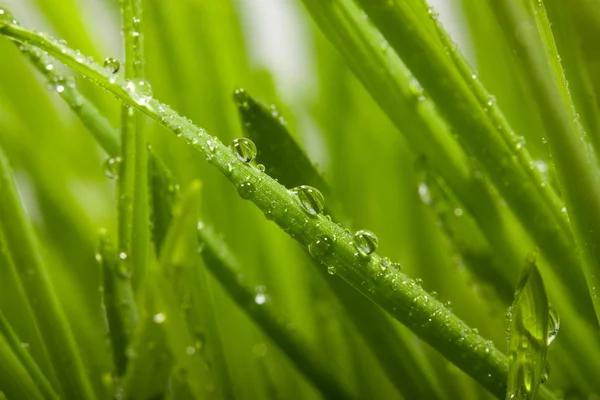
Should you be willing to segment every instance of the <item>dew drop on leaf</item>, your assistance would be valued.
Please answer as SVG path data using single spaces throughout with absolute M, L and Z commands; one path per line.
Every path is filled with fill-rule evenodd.
M 329 266 L 327 269 L 328 274 L 331 275 L 335 275 L 336 272 L 336 268 L 333 266 Z
M 120 69 L 120 63 L 117 59 L 110 57 L 109 57 L 104 60 L 103 67 L 108 71 L 113 74 L 117 73 Z
M 162 324 L 166 319 L 166 315 L 163 313 L 158 313 L 153 316 L 153 321 L 157 324 Z
M 14 19 L 13 15 L 9 11 L 5 9 L 0 7 L 0 28 L 5 26 L 5 25 L 13 23 Z
M 557 335 L 559 331 L 560 325 L 560 320 L 559 315 L 556 309 L 551 305 L 549 305 L 549 315 L 548 324 L 549 322 L 547 344 L 549 345 L 553 342 Z
M 151 85 L 145 80 L 140 78 L 136 78 L 128 81 L 125 86 L 126 90 L 136 103 L 142 106 L 148 104 L 149 100 L 151 99 L 153 94 Z
M 377 236 L 373 232 L 366 230 L 360 230 L 355 233 L 354 238 L 354 243 L 357 249 L 361 255 L 366 256 L 376 251 L 379 242 Z
M 323 211 L 324 207 L 324 198 L 322 194 L 316 189 L 310 186 L 303 185 L 298 187 L 297 187 L 290 190 L 291 193 L 297 196 L 303 208 L 310 214 L 315 215 L 319 214 Z
M 322 257 L 326 255 L 330 252 L 332 244 L 332 239 L 325 235 L 319 235 L 313 242 L 309 244 L 308 249 L 311 255 L 316 258 Z
M 257 149 L 254 143 L 250 139 L 244 138 L 238 138 L 234 139 L 230 146 L 238 158 L 243 162 L 248 163 L 252 161 L 256 157 L 257 153 Z
M 542 383 L 542 384 L 546 382 L 549 377 L 550 373 L 550 365 L 548 360 L 545 361 L 544 369 L 542 373 L 540 382 Z
M 250 199 L 254 193 L 255 193 L 256 189 L 253 183 L 248 181 L 245 181 L 238 184 L 237 189 L 239 196 L 243 199 Z
M 104 167 L 104 171 L 106 176 L 111 179 L 118 179 L 119 175 L 119 171 L 121 162 L 121 158 L 119 157 L 113 157 L 115 158 L 110 158 L 105 161 Z

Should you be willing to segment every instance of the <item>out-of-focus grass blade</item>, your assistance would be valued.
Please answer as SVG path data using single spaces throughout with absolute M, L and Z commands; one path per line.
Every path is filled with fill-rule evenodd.
M 323 268 L 317 265 L 315 269 L 324 275 L 327 282 L 341 302 L 353 324 L 370 348 L 390 380 L 405 397 L 436 398 L 444 398 L 441 392 L 436 390 L 440 386 L 435 383 L 425 360 L 417 357 L 417 352 L 400 337 L 392 337 L 388 340 L 384 332 L 388 334 L 395 332 L 395 328 L 385 314 L 368 300 L 338 279 L 328 276 Z M 299 145 L 294 140 L 285 125 L 283 117 L 272 109 L 267 108 L 242 89 L 237 89 L 234 96 L 243 124 L 244 130 L 257 145 L 258 149 L 257 161 L 264 163 L 266 171 L 287 187 L 294 187 L 304 184 L 316 187 L 331 195 L 328 184 Z M 398 377 L 411 377 L 403 380 Z
M 350 399 L 354 398 L 332 372 L 331 366 L 316 353 L 297 332 L 289 329 L 286 321 L 266 299 L 265 295 L 258 293 L 240 284 L 235 261 L 223 243 L 216 239 L 211 229 L 201 224 L 198 230 L 198 236 L 203 249 L 201 253 L 206 267 L 221 284 L 230 296 L 251 319 L 255 321 L 258 325 L 289 358 L 303 375 L 327 398 L 334 399 Z
M 549 306 L 542 278 L 535 264 L 536 254 L 529 254 L 519 283 L 516 289 L 514 302 L 510 310 L 509 355 L 509 367 L 507 399 L 534 399 L 540 385 L 545 379 L 546 357 L 548 337 Z
M 13 352 L 10 345 L 6 340 L 3 335 L 0 335 L 0 391 L 6 395 L 8 399 L 22 399 L 41 400 L 45 398 L 40 392 L 36 384 L 29 375 L 26 367 L 22 364 L 17 356 Z M 54 397 L 45 397 L 49 399 Z
M 331 193 L 328 185 L 323 179 L 308 157 L 292 137 L 285 126 L 285 120 L 275 111 L 264 106 L 251 96 L 243 89 L 237 89 L 234 94 L 234 99 L 243 123 L 243 128 L 248 137 L 253 140 L 258 149 L 257 162 L 264 164 L 266 172 L 271 176 L 290 188 L 306 184 L 319 188 L 322 193 L 327 196 Z
M 126 353 L 138 323 L 138 314 L 129 277 L 129 273 L 116 251 L 105 231 L 101 232 L 99 257 L 102 271 L 103 304 L 108 324 L 108 333 L 111 339 L 116 376 L 121 376 L 125 374 L 128 359 Z
M 31 302 L 39 328 L 42 334 L 61 386 L 63 396 L 85 399 L 91 399 L 95 398 L 72 333 L 63 311 L 57 299 L 48 277 L 46 269 L 40 256 L 40 251 L 32 228 L 21 205 L 6 156 L 0 151 L 0 228 L 3 232 L 3 236 L 14 264 L 19 268 L 20 280 Z
M 175 206 L 177 192 L 179 187 L 175 182 L 170 172 L 161 160 L 152 152 L 150 154 L 148 167 L 150 191 L 150 198 L 152 229 L 153 240 L 155 244 L 157 254 L 160 254 L 167 233 L 172 220 L 173 207 Z
M 22 342 L 17 336 L 1 311 L 0 312 L 0 337 L 4 337 L 5 343 L 9 345 L 15 355 L 26 370 L 44 398 L 49 399 L 57 399 L 59 398 L 48 380 L 44 375 L 35 361 L 23 346 Z

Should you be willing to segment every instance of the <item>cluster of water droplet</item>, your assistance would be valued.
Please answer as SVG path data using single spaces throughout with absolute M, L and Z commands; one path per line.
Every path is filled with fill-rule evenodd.
M 17 22 L 11 12 L 1 7 L 0 8 L 0 29 L 4 28 L 6 25 L 13 24 L 17 24 Z
M 152 98 L 153 94 L 151 85 L 143 78 L 136 78 L 128 81 L 125 86 L 125 89 L 135 102 L 140 105 L 143 106 L 147 105 Z

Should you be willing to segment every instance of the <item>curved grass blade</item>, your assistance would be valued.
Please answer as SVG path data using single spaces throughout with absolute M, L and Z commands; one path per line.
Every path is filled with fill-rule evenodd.
M 41 400 L 45 398 L 40 392 L 38 387 L 29 375 L 26 369 L 12 350 L 3 335 L 0 334 L 0 393 L 3 393 L 9 399 L 22 399 Z
M 331 368 L 326 361 L 322 359 L 300 335 L 288 329 L 286 321 L 275 308 L 267 302 L 256 301 L 256 292 L 240 284 L 238 280 L 234 259 L 225 247 L 224 243 L 218 241 L 210 228 L 204 226 L 204 224 L 199 224 L 198 235 L 200 243 L 204 247 L 201 253 L 206 267 L 220 283 L 230 296 L 238 305 L 289 358 L 303 375 L 328 399 L 353 399 L 354 397 L 338 379 L 331 372 Z
M 489 98 L 482 106 L 476 93 L 471 90 L 450 58 L 433 40 L 424 27 L 417 24 L 407 3 L 402 1 L 358 0 L 360 4 L 373 22 L 389 42 L 391 47 L 397 52 L 435 102 L 440 113 L 449 123 L 469 150 L 475 157 L 529 234 L 534 238 L 545 255 L 552 261 L 551 265 L 569 287 L 571 296 L 584 311 L 589 304 L 589 297 L 578 289 L 585 279 L 580 272 L 580 262 L 573 248 L 573 240 L 570 229 L 558 229 L 564 222 L 564 216 L 555 200 L 556 196 L 548 197 L 549 190 L 545 181 L 530 181 L 539 176 L 530 172 L 531 165 L 520 165 L 516 156 L 522 147 L 518 142 L 511 146 L 501 136 L 484 108 L 488 107 Z M 337 0 L 341 5 L 352 0 Z M 368 24 L 364 19 L 356 19 L 363 24 Z M 444 176 L 443 171 L 439 171 L 440 175 Z
M 239 191 L 264 212 L 272 211 L 273 220 L 297 241 L 307 248 L 323 236 L 338 239 L 325 253 L 313 256 L 329 267 L 335 268 L 338 274 L 351 285 L 383 308 L 460 368 L 478 381 L 491 392 L 500 397 L 505 395 L 507 363 L 505 356 L 494 348 L 486 350 L 485 340 L 408 277 L 397 270 L 388 268 L 384 275 L 381 270 L 379 256 L 373 255 L 369 258 L 356 257 L 356 248 L 342 227 L 319 215 L 307 217 L 307 213 L 295 195 L 259 170 L 243 162 L 229 149 L 212 136 L 155 99 L 139 100 L 138 93 L 127 88 L 125 80 L 118 78 L 111 79 L 103 68 L 94 62 L 78 57 L 75 51 L 45 34 L 39 34 L 13 24 L 8 24 L 0 28 L 0 34 L 39 47 L 99 85 L 175 133 L 205 155 L 210 162 L 233 184 L 243 189 Z M 553 398 L 549 393 L 544 397 Z
M 0 150 L 0 225 L 8 250 L 15 265 L 19 270 L 19 278 L 32 304 L 38 326 L 42 334 L 62 390 L 65 396 L 84 399 L 91 399 L 95 398 L 72 333 L 61 306 L 58 302 L 43 263 L 33 229 L 28 220 L 20 202 L 16 187 L 13 181 L 8 161 Z
M 520 280 L 515 292 L 515 299 L 509 312 L 510 316 L 509 347 L 509 366 L 507 399 L 522 399 L 529 400 L 535 398 L 543 378 L 546 365 L 546 356 L 548 341 L 549 306 L 542 278 L 535 264 L 536 255 L 529 255 Z
M 131 343 L 131 339 L 138 324 L 138 314 L 129 277 L 129 272 L 118 255 L 106 232 L 101 232 L 99 258 L 102 271 L 103 304 L 108 324 L 108 333 L 111 339 L 116 376 L 123 376 L 127 368 L 128 359 L 126 354 Z
M 390 380 L 405 398 L 445 398 L 437 389 L 439 385 L 430 373 L 431 369 L 423 359 L 419 359 L 413 348 L 405 343 L 405 339 L 398 337 L 388 338 L 389 332 L 395 332 L 395 328 L 379 308 L 359 294 L 347 287 L 341 280 L 331 277 L 314 260 L 313 264 L 324 277 L 340 301 L 350 319 L 373 353 Z M 237 89 L 234 95 L 245 131 L 260 149 L 256 160 L 264 163 L 269 174 L 287 187 L 294 187 L 304 184 L 321 188 L 330 187 L 305 153 L 292 137 L 282 120 L 242 89 Z M 340 220 L 334 214 L 330 211 L 333 220 Z
M 44 375 L 35 361 L 25 349 L 2 312 L 0 310 L 0 337 L 3 337 L 5 344 L 7 344 L 29 375 L 38 389 L 45 399 L 59 399 L 59 398 L 48 380 Z M 2 385 L 0 383 L 0 389 L 2 389 Z
M 581 126 L 576 119 L 574 106 L 560 64 L 557 60 L 554 40 L 548 27 L 541 26 L 544 21 L 535 19 L 534 15 L 538 6 L 509 2 L 492 2 L 506 39 L 516 50 L 521 67 L 528 77 L 530 91 L 536 100 L 541 114 L 544 115 L 543 122 L 571 220 L 578 250 L 581 254 L 583 267 L 598 322 L 600 318 L 600 254 L 593 250 L 600 239 L 600 232 L 597 228 L 600 224 L 600 168 L 594 153 L 590 149 Z M 528 27 L 522 35 L 514 30 L 524 31 L 523 27 Z M 534 14 L 532 7 L 537 7 Z

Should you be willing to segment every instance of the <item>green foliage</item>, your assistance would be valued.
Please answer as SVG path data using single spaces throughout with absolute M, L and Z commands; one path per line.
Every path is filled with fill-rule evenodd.
M 0 399 L 68 398 L 183 399 L 329 398 L 370 399 L 590 398 L 600 393 L 599 285 L 597 236 L 600 231 L 599 103 L 594 39 L 600 31 L 600 5 L 595 1 L 518 0 L 502 1 L 451 0 L 464 32 L 472 37 L 457 48 L 434 10 L 422 0 L 301 0 L 285 3 L 314 59 L 290 45 L 289 52 L 314 82 L 285 92 L 276 76 L 257 65 L 250 8 L 266 11 L 269 6 L 230 1 L 191 1 L 123 0 L 110 2 L 39 0 L 25 4 L 7 0 L 0 9 L 0 50 L 0 381 Z M 536 261 L 527 256 L 536 247 L 541 251 Z

